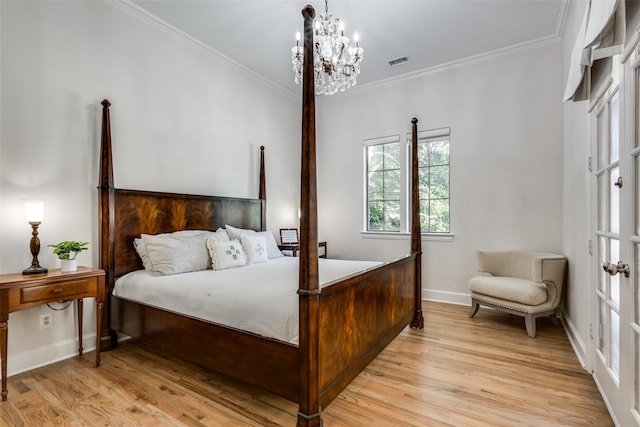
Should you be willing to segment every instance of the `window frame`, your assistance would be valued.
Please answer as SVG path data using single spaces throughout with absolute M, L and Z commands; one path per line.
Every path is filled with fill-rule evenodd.
M 418 131 L 417 140 L 417 144 L 427 144 L 433 142 L 437 142 L 446 140 L 447 144 L 448 158 L 447 169 L 448 167 L 447 177 L 448 197 L 446 198 L 448 206 L 448 231 L 444 232 L 439 232 L 429 231 L 425 232 L 421 231 L 422 234 L 435 235 L 445 235 L 451 233 L 451 171 L 450 148 L 450 128 L 442 128 L 420 131 Z M 424 167 L 432 168 L 433 166 L 429 165 Z M 410 143 L 411 136 L 409 134 L 408 138 Z M 426 199 L 419 198 L 421 202 Z
M 384 137 L 365 139 L 363 143 L 363 215 L 361 236 L 365 238 L 380 239 L 410 239 L 410 186 L 411 134 L 406 134 L 406 138 L 400 138 L 400 135 L 392 135 Z M 367 149 L 371 146 L 380 145 L 393 142 L 400 142 L 400 160 L 401 164 L 400 171 L 400 216 L 401 222 L 399 231 L 391 231 L 369 230 L 369 214 L 368 162 Z M 452 241 L 454 236 L 452 232 L 451 213 L 451 132 L 449 127 L 418 131 L 418 143 L 435 140 L 446 139 L 449 145 L 449 172 L 448 176 L 449 192 L 449 232 L 421 232 L 422 240 L 445 241 Z
M 407 159 L 408 149 L 400 134 L 383 137 L 375 138 L 364 140 L 363 145 L 363 169 L 364 191 L 363 230 L 368 233 L 396 234 L 402 232 L 407 229 L 408 219 L 407 212 L 405 208 L 408 202 L 407 196 L 408 180 L 407 171 L 405 166 Z M 400 209 L 400 231 L 382 230 L 369 230 L 369 188 L 368 183 L 369 179 L 368 158 L 368 148 L 392 143 L 397 143 L 399 147 L 400 192 L 399 196 Z

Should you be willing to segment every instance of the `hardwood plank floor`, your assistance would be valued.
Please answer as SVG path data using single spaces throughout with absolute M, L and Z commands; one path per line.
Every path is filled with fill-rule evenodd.
M 418 331 L 407 329 L 384 350 L 323 413 L 325 426 L 453 426 L 457 427 L 488 426 L 613 426 L 612 422 L 592 379 L 580 366 L 562 328 L 545 319 L 538 319 L 537 337 L 532 339 L 527 336 L 522 318 L 482 308 L 473 320 L 467 317 L 468 307 L 424 302 L 425 329 Z M 10 377 L 8 402 L 0 402 L 0 426 L 264 426 L 295 426 L 297 405 L 257 389 L 243 386 L 194 366 L 155 354 L 134 343 L 125 342 L 115 350 L 103 354 L 101 368 L 93 368 L 93 352 Z

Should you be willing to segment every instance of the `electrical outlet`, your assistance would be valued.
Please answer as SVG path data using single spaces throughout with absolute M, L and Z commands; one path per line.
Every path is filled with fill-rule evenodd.
M 50 328 L 52 325 L 52 319 L 51 314 L 41 314 L 40 317 L 40 329 Z

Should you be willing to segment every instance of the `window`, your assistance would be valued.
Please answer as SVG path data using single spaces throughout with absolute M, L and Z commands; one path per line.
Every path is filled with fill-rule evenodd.
M 436 134 L 432 131 L 421 132 L 418 136 L 418 156 L 420 199 L 420 225 L 422 233 L 449 233 L 450 229 L 449 224 L 450 197 L 449 186 L 449 134 L 448 129 L 446 135 Z
M 400 135 L 364 141 L 365 155 L 365 187 L 366 191 L 365 228 L 367 232 L 409 232 L 409 213 L 410 187 L 407 180 L 410 175 L 410 136 L 405 144 L 400 143 Z M 420 200 L 420 224 L 422 233 L 436 233 L 445 234 L 450 232 L 449 147 L 449 128 L 418 132 L 418 156 Z
M 402 162 L 399 136 L 395 137 L 382 138 L 365 142 L 367 185 L 367 230 L 376 231 L 401 231 L 401 166 Z

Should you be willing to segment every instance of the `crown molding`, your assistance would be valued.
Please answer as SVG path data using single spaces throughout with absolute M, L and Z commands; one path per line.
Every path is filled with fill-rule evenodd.
M 222 60 L 232 66 L 238 68 L 249 75 L 252 79 L 265 83 L 273 88 L 277 89 L 290 97 L 294 97 L 294 94 L 278 85 L 210 46 L 199 39 L 190 35 L 138 5 L 129 0 L 102 0 L 106 3 L 120 10 L 126 14 L 160 31 L 176 35 L 183 40 L 189 42 Z M 295 96 L 296 100 L 299 97 Z
M 525 42 L 520 44 L 507 47 L 456 60 L 389 78 L 366 84 L 353 87 L 346 91 L 332 95 L 333 98 L 345 96 L 362 91 L 390 85 L 422 77 L 439 72 L 480 63 L 502 57 L 510 56 L 531 50 L 560 43 L 562 42 L 561 37 L 556 35 L 541 38 Z M 322 101 L 325 97 L 318 97 L 316 101 Z
M 370 83 L 353 87 L 347 91 L 331 95 L 331 98 L 346 96 L 360 91 L 367 90 L 421 77 L 441 71 L 470 65 L 499 57 L 511 55 L 561 42 L 561 31 L 563 30 L 570 1 L 565 1 L 563 9 L 557 23 L 556 34 L 472 56 L 463 58 L 434 66 Z M 161 31 L 172 33 L 212 54 L 246 73 L 251 77 L 272 87 L 295 100 L 299 100 L 299 94 L 293 93 L 227 56 L 200 40 L 190 35 L 129 0 L 103 0 L 108 4 L 139 20 L 140 21 Z M 330 97 L 324 96 L 318 96 L 315 101 L 320 102 Z

